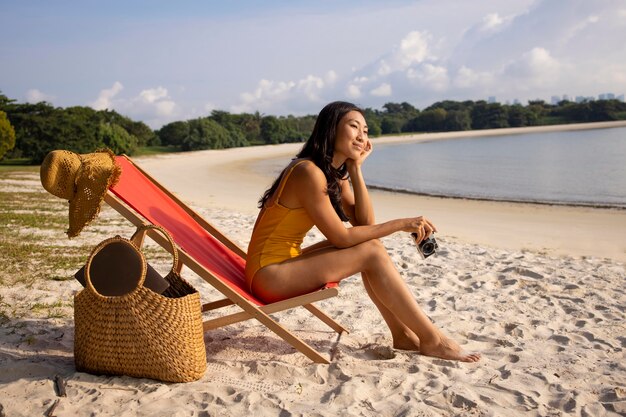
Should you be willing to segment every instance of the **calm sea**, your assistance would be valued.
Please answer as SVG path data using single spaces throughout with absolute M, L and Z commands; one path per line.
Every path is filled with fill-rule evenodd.
M 467 138 L 427 142 L 384 145 L 384 139 L 375 140 L 375 149 L 363 166 L 364 172 L 368 185 L 417 194 L 499 200 L 619 207 L 626 208 L 626 128 L 616 128 Z

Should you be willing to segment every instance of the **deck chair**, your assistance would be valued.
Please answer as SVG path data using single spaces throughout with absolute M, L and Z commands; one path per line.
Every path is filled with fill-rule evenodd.
M 105 200 L 109 205 L 137 227 L 146 224 L 154 224 L 165 228 L 172 236 L 179 250 L 180 263 L 178 269 L 184 264 L 206 281 L 225 297 L 202 306 L 202 311 L 206 312 L 233 305 L 238 306 L 242 311 L 237 312 L 204 321 L 203 326 L 205 331 L 250 319 L 257 320 L 316 363 L 329 363 L 328 359 L 272 318 L 270 314 L 301 306 L 306 309 L 340 335 L 347 330 L 311 303 L 338 295 L 338 284 L 332 284 L 308 294 L 269 304 L 265 304 L 247 290 L 244 275 L 246 254 L 243 250 L 180 200 L 139 167 L 128 156 L 119 156 L 115 159 L 122 169 L 122 174 L 118 183 L 108 190 Z M 158 233 L 148 232 L 149 236 L 164 248 L 168 248 L 167 241 Z

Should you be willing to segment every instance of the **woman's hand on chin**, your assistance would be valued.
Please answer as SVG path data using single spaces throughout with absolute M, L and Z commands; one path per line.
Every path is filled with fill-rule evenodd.
M 372 153 L 373 147 L 371 141 L 367 140 L 358 158 L 352 159 L 354 158 L 348 158 L 345 163 L 348 170 L 350 171 L 351 169 L 360 168 L 360 167 L 368 156 Z

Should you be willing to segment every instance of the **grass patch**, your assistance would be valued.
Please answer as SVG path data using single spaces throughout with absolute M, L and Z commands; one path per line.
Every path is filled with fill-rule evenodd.
M 12 212 L 0 212 L 0 229 L 10 229 L 27 227 L 30 228 L 61 228 L 69 222 L 67 216 L 57 215 L 52 215 L 48 213 L 40 212 L 22 212 L 18 213 Z
M 64 318 L 68 317 L 68 313 L 65 309 L 73 307 L 73 304 L 70 302 L 63 302 L 61 299 L 53 303 L 42 303 L 38 302 L 31 305 L 29 310 L 32 314 L 39 316 L 44 316 L 47 318 Z
M 15 170 L 11 172 L 0 172 L 0 179 L 15 179 L 19 183 L 20 179 L 26 180 L 24 187 L 15 192 L 0 191 L 0 251 L 3 255 L 3 260 L 0 264 L 0 285 L 13 285 L 18 283 L 31 285 L 38 281 L 52 280 L 57 282 L 73 278 L 64 276 L 66 270 L 72 271 L 85 262 L 92 248 L 91 244 L 73 246 L 59 245 L 59 239 L 46 237 L 47 235 L 63 237 L 68 225 L 67 202 L 49 194 L 32 186 L 32 179 L 36 178 L 28 170 Z
M 43 281 L 47 280 L 60 281 L 72 279 L 71 273 L 68 277 L 60 275 L 57 271 L 71 271 L 86 262 L 88 255 L 92 249 L 91 245 L 72 247 L 68 246 L 46 245 L 34 242 L 32 238 L 22 238 L 8 239 L 3 236 L 0 240 L 0 250 L 6 260 L 0 266 L 0 285 L 13 285 L 19 283 L 30 285 L 38 281 Z
M 38 166 L 32 164 L 30 158 L 14 158 L 10 159 L 6 159 L 0 160 L 0 169 L 7 167 L 11 167 L 19 169 L 24 168 L 30 169 L 34 167 L 38 169 Z

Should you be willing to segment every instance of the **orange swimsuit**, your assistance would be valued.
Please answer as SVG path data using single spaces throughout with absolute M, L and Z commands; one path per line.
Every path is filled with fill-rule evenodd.
M 298 256 L 302 253 L 301 244 L 308 231 L 313 227 L 314 223 L 303 208 L 290 209 L 280 204 L 279 200 L 284 187 L 291 173 L 296 166 L 309 160 L 303 160 L 297 162 L 285 173 L 273 198 L 273 202 L 262 209 L 252 234 L 247 253 L 246 272 L 246 279 L 248 287 L 251 291 L 252 281 L 256 272 L 265 266 L 281 262 Z

